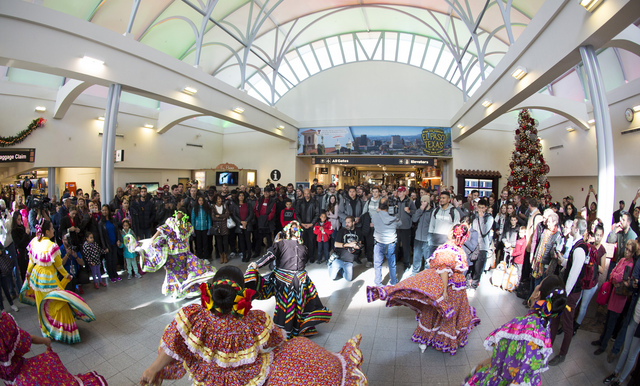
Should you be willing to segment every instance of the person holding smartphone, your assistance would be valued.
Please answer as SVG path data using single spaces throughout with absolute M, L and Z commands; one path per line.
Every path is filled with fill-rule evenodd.
M 610 276 L 612 271 L 620 260 L 624 258 L 625 252 L 625 247 L 628 241 L 637 239 L 636 233 L 631 229 L 630 225 L 633 220 L 631 215 L 629 212 L 623 211 L 621 214 L 620 222 L 612 224 L 612 229 L 607 238 L 607 243 L 612 243 L 617 245 L 617 252 L 610 264 L 608 273 L 608 277 Z
M 602 333 L 599 339 L 590 344 L 600 347 L 594 353 L 594 355 L 599 355 L 606 351 L 609 340 L 613 333 L 617 322 L 629 297 L 632 293 L 631 287 L 630 274 L 634 265 L 634 258 L 638 252 L 638 243 L 634 240 L 630 240 L 625 243 L 623 258 L 619 261 L 611 272 L 610 277 L 614 290 L 610 297 L 607 307 L 607 319 Z M 608 362 L 611 363 L 615 360 L 619 351 L 615 351 L 615 347 L 608 356 Z M 624 335 L 625 331 L 621 330 L 619 333 Z

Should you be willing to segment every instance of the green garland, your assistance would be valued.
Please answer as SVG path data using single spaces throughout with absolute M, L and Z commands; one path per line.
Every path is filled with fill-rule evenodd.
M 8 147 L 22 142 L 27 137 L 36 129 L 43 126 L 47 121 L 41 117 L 35 119 L 29 124 L 28 128 L 22 131 L 15 136 L 5 137 L 0 137 L 0 147 Z

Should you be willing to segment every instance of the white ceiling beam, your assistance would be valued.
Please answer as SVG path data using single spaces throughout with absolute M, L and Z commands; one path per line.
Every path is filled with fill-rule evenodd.
M 466 101 L 450 122 L 452 129 L 452 137 L 455 142 L 461 141 L 502 115 L 514 108 L 581 61 L 579 47 L 585 45 L 593 45 L 596 49 L 601 48 L 640 16 L 640 0 L 606 0 L 592 13 L 586 11 L 577 0 L 555 0 L 545 2 L 531 22 L 494 70 L 470 99 Z M 510 75 L 518 66 L 524 66 L 530 71 L 521 81 L 516 80 Z M 493 102 L 491 106 L 485 109 L 481 104 L 486 98 Z M 464 122 L 467 127 L 462 131 L 455 126 L 460 122 Z
M 0 39 L 0 65 L 20 68 L 63 76 L 85 82 L 107 86 L 113 83 L 120 83 L 125 91 L 140 95 L 208 115 L 273 136 L 292 142 L 297 142 L 297 122 L 292 118 L 190 65 L 134 40 L 80 19 L 40 6 L 17 0 L 0 1 L 0 36 L 11 36 L 11 39 Z M 95 68 L 84 67 L 81 60 L 84 55 L 105 61 L 104 66 Z M 191 96 L 180 92 L 186 85 L 198 89 L 197 95 Z M 240 105 L 246 110 L 240 115 L 230 110 Z M 285 130 L 278 130 L 277 126 L 284 126 Z

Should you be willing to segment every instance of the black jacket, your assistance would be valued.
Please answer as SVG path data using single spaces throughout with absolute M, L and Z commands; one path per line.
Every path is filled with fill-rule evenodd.
M 303 224 L 314 224 L 318 221 L 320 212 L 316 201 L 312 198 L 308 201 L 303 198 L 302 200 L 298 200 L 295 202 L 296 206 L 296 214 L 300 223 Z
M 139 199 L 133 202 L 131 206 L 132 210 L 132 216 L 135 212 L 135 219 L 133 221 L 137 222 L 137 229 L 151 229 L 155 220 L 156 212 L 155 206 L 153 201 L 150 196 L 147 196 L 147 199 L 143 201 L 144 200 Z
M 242 231 L 241 226 L 240 228 L 241 222 L 239 207 L 239 204 L 234 201 L 229 201 L 228 207 L 231 216 L 236 225 L 235 229 L 235 233 L 241 233 Z M 246 219 L 247 223 L 246 230 L 252 232 L 255 218 L 254 207 L 249 204 L 251 203 L 246 203 L 248 211 Z
M 100 241 L 101 248 L 104 249 L 116 247 L 110 245 L 108 233 L 106 226 L 106 221 L 110 221 L 113 225 L 115 230 L 116 236 L 116 243 L 119 236 L 119 232 L 118 227 L 116 221 L 113 217 L 109 220 L 106 220 L 103 216 L 100 220 L 97 227 Z

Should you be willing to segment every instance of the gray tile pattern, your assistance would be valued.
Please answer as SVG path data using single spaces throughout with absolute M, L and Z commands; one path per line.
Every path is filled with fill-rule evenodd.
M 483 339 L 493 330 L 514 317 L 527 312 L 515 295 L 491 286 L 485 276 L 479 289 L 468 294 L 471 305 L 475 306 L 482 323 L 471 333 L 468 344 L 454 356 L 429 349 L 424 354 L 409 340 L 416 326 L 415 313 L 404 307 L 386 308 L 383 302 L 366 303 L 365 286 L 373 284 L 373 270 L 360 265 L 354 268 L 354 281 L 349 283 L 344 280 L 333 281 L 328 278 L 325 266 L 310 264 L 309 272 L 325 305 L 334 312 L 330 323 L 319 326 L 320 334 L 312 338 L 315 342 L 332 351 L 338 351 L 350 336 L 361 333 L 363 337 L 361 347 L 364 358 L 362 368 L 372 386 L 460 385 L 470 369 L 489 355 L 483 348 Z M 92 285 L 85 285 L 84 298 L 94 311 L 97 321 L 90 323 L 78 322 L 83 342 L 71 346 L 54 342 L 52 346 L 72 374 L 94 370 L 106 377 L 110 385 L 137 385 L 142 372 L 154 361 L 162 332 L 179 308 L 196 300 L 174 301 L 161 295 L 160 290 L 165 275 L 162 270 L 156 273 L 148 273 L 141 279 L 124 280 L 95 290 Z M 555 385 L 600 385 L 603 378 L 611 372 L 616 365 L 606 363 L 606 354 L 595 358 L 590 342 L 598 337 L 595 333 L 580 331 L 575 337 L 565 362 L 543 374 L 544 383 Z M 35 308 L 20 304 L 20 312 L 12 313 L 22 328 L 34 334 L 40 334 Z M 254 307 L 272 314 L 275 301 L 254 301 Z M 169 385 L 190 385 L 186 378 L 176 382 L 164 382 Z M 43 353 L 44 347 L 33 345 L 33 354 Z M 234 258 L 231 263 L 245 269 L 247 265 Z M 561 343 L 561 335 L 554 344 L 557 352 Z M 382 282 L 388 282 L 388 275 Z

